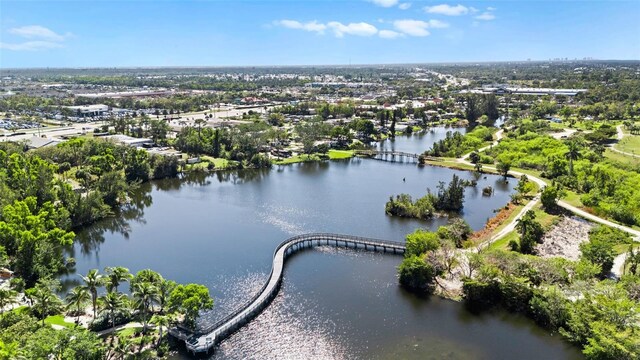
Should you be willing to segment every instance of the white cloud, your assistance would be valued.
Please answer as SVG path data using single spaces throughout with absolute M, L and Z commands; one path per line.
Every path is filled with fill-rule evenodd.
M 486 10 L 489 11 L 494 11 L 497 9 L 494 7 L 487 7 Z
M 430 32 L 426 29 L 429 27 L 429 23 L 419 20 L 411 20 L 407 19 L 405 20 L 396 20 L 393 24 L 395 29 L 401 32 L 411 36 L 415 36 L 422 37 L 430 35 Z
M 345 34 L 357 36 L 370 36 L 375 35 L 378 31 L 376 27 L 370 24 L 364 22 L 344 24 L 339 22 L 333 21 L 326 25 L 333 30 L 335 36 L 342 38 Z
M 495 19 L 495 15 L 492 15 L 494 14 L 487 12 L 485 12 L 480 15 L 476 16 L 475 19 L 487 21 L 493 20 Z
M 275 24 L 287 28 L 294 29 L 298 29 L 312 32 L 323 33 L 327 26 L 314 20 L 309 22 L 304 23 L 294 20 L 289 20 L 285 19 L 285 20 L 276 21 Z
M 399 1 L 400 0 L 367 0 L 377 5 L 383 7 L 391 7 L 396 5 Z
M 379 33 L 378 33 L 381 38 L 389 39 L 393 39 L 404 36 L 404 34 L 391 30 L 380 30 Z
M 459 4 L 455 6 L 453 6 L 446 4 L 439 4 L 441 5 L 428 6 L 423 9 L 428 13 L 445 15 L 450 16 L 457 16 L 466 14 L 469 12 L 469 8 Z
M 410 8 L 412 4 L 410 3 L 402 3 L 398 5 L 398 8 L 402 10 L 406 10 Z
M 15 35 L 29 39 L 38 39 L 59 42 L 64 41 L 65 36 L 58 34 L 51 30 L 45 27 L 37 25 L 31 25 L 29 26 L 25 26 L 13 28 L 9 29 L 8 32 Z
M 432 19 L 428 21 L 428 24 L 430 28 L 448 28 L 449 26 L 449 24 L 443 21 L 438 20 L 434 19 Z
M 63 45 L 59 43 L 55 42 L 47 41 L 29 41 L 21 43 L 8 43 L 0 42 L 0 49 L 4 49 L 14 51 L 34 51 L 50 49 L 59 48 L 63 47 Z
M 476 13 L 480 11 L 480 10 L 474 7 L 469 7 L 469 11 L 472 13 Z

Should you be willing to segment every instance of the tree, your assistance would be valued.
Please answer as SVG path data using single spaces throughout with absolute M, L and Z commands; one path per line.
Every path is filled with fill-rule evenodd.
M 570 141 L 567 143 L 568 149 L 566 153 L 565 152 L 565 156 L 568 160 L 569 162 L 569 176 L 573 176 L 573 161 L 579 159 L 580 155 L 581 156 L 580 152 L 580 148 L 579 144 L 575 141 Z
M 428 251 L 433 251 L 440 247 L 439 239 L 435 233 L 420 229 L 418 229 L 410 234 L 406 235 L 406 255 L 409 256 L 415 255 L 418 256 L 422 255 Z
M 143 331 L 146 331 L 148 318 L 149 309 L 151 308 L 153 301 L 157 300 L 158 296 L 158 290 L 152 283 L 148 282 L 138 282 L 134 284 L 133 289 L 132 295 L 134 299 L 136 308 L 140 309 L 142 311 L 143 327 Z
M 150 321 L 153 324 L 157 326 L 159 334 L 158 340 L 155 347 L 159 347 L 162 342 L 163 338 L 163 333 L 164 329 L 168 327 L 172 321 L 171 317 L 168 315 L 163 315 L 155 314 L 157 315 L 153 315 Z
M 180 313 L 185 315 L 184 323 L 193 327 L 198 316 L 201 310 L 207 310 L 212 308 L 214 303 L 212 298 L 210 297 L 208 288 L 206 286 L 195 284 L 189 284 L 185 285 L 177 285 L 175 289 L 172 292 L 169 299 L 169 307 Z
M 111 327 L 115 327 L 115 314 L 120 311 L 126 308 L 128 303 L 126 295 L 120 293 L 114 292 L 110 292 L 101 298 L 102 302 L 103 311 L 107 311 L 110 321 Z
M 535 244 L 541 242 L 544 231 L 540 223 L 535 220 L 536 215 L 532 210 L 528 210 L 517 222 L 516 229 L 520 234 L 519 251 L 526 254 L 530 254 L 534 252 Z
M 125 176 L 126 180 L 130 182 L 137 181 L 146 181 L 149 179 L 150 169 L 148 158 L 148 153 L 143 150 L 133 149 L 127 152 L 125 163 Z
M 496 166 L 497 171 L 503 176 L 506 181 L 506 179 L 510 170 L 511 166 L 511 165 L 509 162 L 503 161 L 499 161 Z
M 97 293 L 98 289 L 104 285 L 104 280 L 103 276 L 99 273 L 97 269 L 90 269 L 86 276 L 80 275 L 85 284 L 85 288 L 90 292 L 92 300 L 93 317 L 96 318 L 97 301 L 98 295 Z
M 106 287 L 108 292 L 118 292 L 118 287 L 120 283 L 127 281 L 132 278 L 128 268 L 116 266 L 118 267 L 109 267 L 105 268 L 106 275 L 105 280 Z
M 534 184 L 530 181 L 526 175 L 522 175 L 520 178 L 516 187 L 517 192 L 523 196 L 534 190 Z
M 476 150 L 469 155 L 469 159 L 472 164 L 477 164 L 481 159 L 480 155 Z
M 583 258 L 593 263 L 601 266 L 600 276 L 604 277 L 611 271 L 616 253 L 613 242 L 612 242 L 607 239 L 597 237 L 589 239 L 591 241 L 580 244 L 580 248 Z
M 170 295 L 173 290 L 177 285 L 175 281 L 162 279 L 156 286 L 158 290 L 158 295 L 157 300 L 160 307 L 159 312 L 163 313 L 166 306 L 170 297 Z
M 414 255 L 411 255 L 403 260 L 398 269 L 398 270 L 400 284 L 409 289 L 427 293 L 433 289 L 433 283 L 436 277 L 439 275 L 434 267 L 425 261 L 423 257 Z
M 150 124 L 149 135 L 153 141 L 157 144 L 161 144 L 165 143 L 166 137 L 168 132 L 170 128 L 167 122 L 163 120 L 151 120 Z
M 0 314 L 2 314 L 4 310 L 5 307 L 14 303 L 17 296 L 17 292 L 13 290 L 4 288 L 0 288 Z
M 557 202 L 560 197 L 560 192 L 556 185 L 549 185 L 544 187 L 541 193 L 541 202 L 543 207 L 548 211 L 555 209 L 557 206 Z
M 438 186 L 438 191 L 437 195 L 438 199 L 435 207 L 439 210 L 450 211 L 459 211 L 463 208 L 464 198 L 464 187 L 459 177 L 455 173 L 450 182 L 446 188 L 444 182 L 440 182 Z
M 75 308 L 77 320 L 82 312 L 81 309 L 87 302 L 91 300 L 91 295 L 89 291 L 85 287 L 81 286 L 77 286 L 72 289 L 70 293 L 68 293 L 65 299 L 66 305 L 67 303 L 67 308 Z
M 303 146 L 303 150 L 305 154 L 311 154 L 313 150 L 316 141 L 320 139 L 324 135 L 328 134 L 328 128 L 326 124 L 322 121 L 318 119 L 313 119 L 315 120 L 308 121 L 302 124 L 296 126 L 295 130 L 299 136 Z
M 42 320 L 42 324 L 44 327 L 44 319 L 48 316 L 50 312 L 54 312 L 59 308 L 62 303 L 60 299 L 55 293 L 59 286 L 58 280 L 40 279 L 34 288 L 28 289 L 25 293 L 34 303 L 33 308 L 40 316 Z
M 473 95 L 468 95 L 466 98 L 465 114 L 465 118 L 471 123 L 476 121 L 480 117 L 481 113 L 480 106 L 477 96 Z

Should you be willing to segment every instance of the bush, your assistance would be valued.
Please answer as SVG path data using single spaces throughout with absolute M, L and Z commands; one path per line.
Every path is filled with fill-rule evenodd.
M 420 229 L 419 229 L 406 236 L 406 256 L 418 256 L 430 251 L 438 249 L 440 247 L 440 243 L 437 234 L 435 233 Z
M 111 320 L 107 314 L 103 314 L 96 317 L 89 325 L 89 330 L 94 331 L 100 331 L 105 330 L 111 327 Z M 116 312 L 114 318 L 114 326 L 117 326 L 128 323 L 132 320 L 132 316 L 127 312 Z
M 486 282 L 476 280 L 468 279 L 463 282 L 463 292 L 466 306 L 472 310 L 477 311 L 489 309 L 500 304 L 501 302 L 501 292 L 499 283 L 497 281 L 493 280 Z
M 421 257 L 413 255 L 404 259 L 398 268 L 399 280 L 401 285 L 411 290 L 422 292 L 431 292 L 433 289 L 433 281 L 438 274 L 431 264 L 429 264 Z

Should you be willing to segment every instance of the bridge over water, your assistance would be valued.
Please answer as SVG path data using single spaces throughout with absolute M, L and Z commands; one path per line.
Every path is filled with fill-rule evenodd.
M 390 150 L 378 150 L 368 149 L 366 150 L 357 150 L 354 152 L 356 155 L 363 156 L 374 159 L 379 160 L 393 162 L 412 162 L 419 163 L 420 161 L 421 155 L 419 154 Z M 439 158 L 421 156 L 427 160 L 438 161 L 442 160 Z
M 324 233 L 313 233 L 295 236 L 286 240 L 277 246 L 274 252 L 271 272 L 267 281 L 262 288 L 252 299 L 224 318 L 205 329 L 195 332 L 188 329 L 179 327 L 170 329 L 170 334 L 175 337 L 184 341 L 188 350 L 194 353 L 208 352 L 223 340 L 256 317 L 276 296 L 282 280 L 284 265 L 288 257 L 299 250 L 316 246 L 329 246 L 354 248 L 396 254 L 404 254 L 406 248 L 405 243 L 347 235 Z

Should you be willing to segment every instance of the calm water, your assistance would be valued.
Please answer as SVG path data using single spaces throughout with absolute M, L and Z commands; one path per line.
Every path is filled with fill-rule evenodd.
M 79 233 L 79 242 L 71 252 L 77 261 L 77 272 L 117 265 L 126 266 L 133 272 L 149 267 L 176 281 L 207 284 L 216 302 L 214 310 L 202 317 L 203 324 L 221 318 L 260 289 L 270 270 L 272 251 L 277 244 L 295 234 L 318 231 L 344 233 L 401 241 L 406 234 L 419 227 L 434 229 L 448 221 L 443 218 L 426 221 L 390 218 L 384 212 L 384 205 L 390 195 L 404 192 L 418 198 L 440 181 L 449 181 L 454 173 L 471 180 L 471 173 L 433 167 L 422 167 L 364 159 L 276 167 L 271 170 L 231 172 L 144 184 L 135 198 L 136 202 L 117 219 L 107 220 Z M 279 358 L 395 359 L 400 358 L 570 358 L 578 356 L 577 351 L 558 339 L 542 332 L 524 319 L 503 314 L 476 316 L 467 313 L 460 304 L 436 298 L 419 299 L 398 288 L 395 270 L 402 257 L 356 251 L 321 248 L 296 254 L 287 265 L 282 290 L 271 306 L 251 323 L 222 343 L 214 359 Z M 515 182 L 506 184 L 494 175 L 479 179 L 478 188 L 467 188 L 463 216 L 475 230 L 481 228 L 494 210 L 507 203 Z M 422 152 L 436 139 L 443 137 L 446 130 L 439 129 L 435 132 L 383 143 L 401 151 Z M 481 189 L 489 184 L 498 191 L 490 198 L 480 196 Z M 72 274 L 63 279 L 68 286 L 74 285 L 80 277 Z

